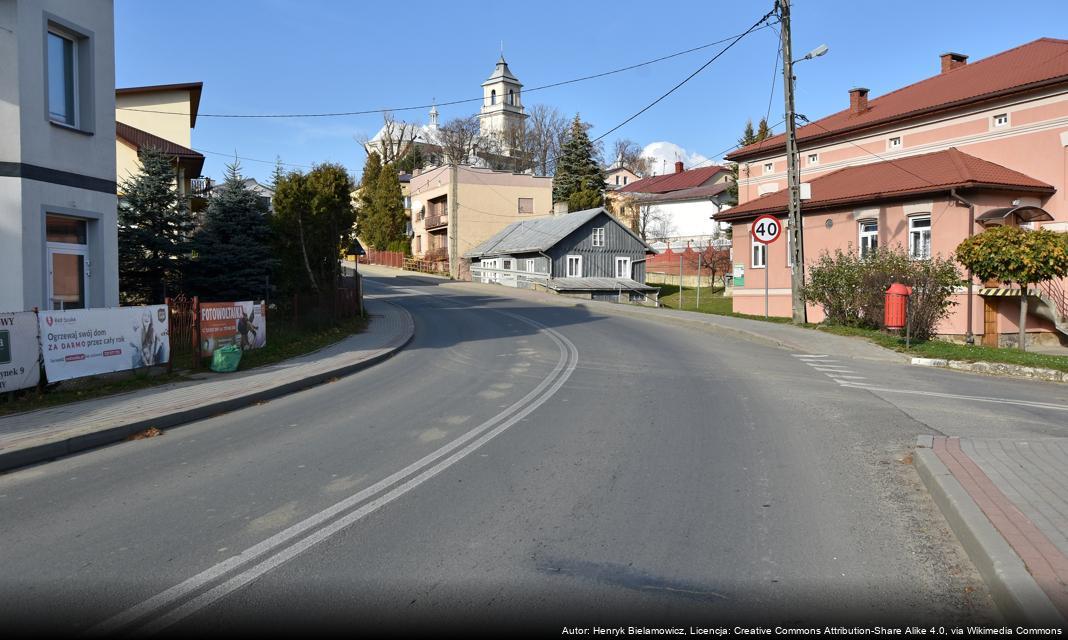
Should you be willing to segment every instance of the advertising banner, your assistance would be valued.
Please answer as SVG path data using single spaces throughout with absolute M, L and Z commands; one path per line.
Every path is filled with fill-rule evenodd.
M 39 312 L 41 346 L 47 378 L 49 382 L 167 363 L 169 359 L 168 311 L 165 305 Z
M 215 349 L 232 344 L 237 345 L 243 350 L 260 348 L 266 345 L 266 325 L 265 304 L 248 301 L 241 302 L 201 303 L 200 308 L 201 353 L 205 356 L 210 355 Z
M 39 365 L 40 349 L 38 339 L 38 323 L 36 314 L 32 312 L 19 312 L 17 313 L 0 313 L 0 393 L 37 386 L 39 379 Z

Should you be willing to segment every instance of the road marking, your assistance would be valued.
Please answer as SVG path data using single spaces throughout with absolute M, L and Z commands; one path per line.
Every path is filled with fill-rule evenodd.
M 826 358 L 830 356 L 825 354 L 820 355 L 804 354 L 790 354 L 795 357 L 804 359 L 811 358 Z
M 840 381 L 843 386 L 863 386 L 866 390 L 893 393 L 897 393 L 954 399 L 1001 404 L 1006 404 L 1062 411 L 1068 411 L 1067 405 L 1001 398 L 997 398 L 970 396 L 938 392 L 877 387 L 860 383 Z
M 562 387 L 577 367 L 578 348 L 562 334 L 538 322 L 506 311 L 491 310 L 533 326 L 548 335 L 560 349 L 560 357 L 553 370 L 531 391 L 515 403 L 453 441 L 371 486 L 336 503 L 245 550 L 146 600 L 115 615 L 89 630 L 88 635 L 110 635 L 158 614 L 211 583 L 270 552 L 281 549 L 265 560 L 245 569 L 242 573 L 205 592 L 166 614 L 146 621 L 139 631 L 155 632 L 170 626 L 342 530 L 372 512 L 391 502 L 454 464 L 540 407 Z M 328 525 L 329 521 L 413 475 L 418 474 L 381 496 Z M 307 537 L 282 547 L 296 538 L 311 533 Z

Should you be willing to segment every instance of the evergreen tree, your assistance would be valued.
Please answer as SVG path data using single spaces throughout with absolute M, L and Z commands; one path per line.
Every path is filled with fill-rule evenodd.
M 280 157 L 281 156 L 276 156 L 276 161 L 269 185 L 268 185 L 272 190 L 276 190 L 280 181 L 287 175 Z
M 291 171 L 275 178 L 274 214 L 271 220 L 277 266 L 275 280 L 282 289 L 288 291 L 298 291 L 307 288 L 318 291 L 319 286 L 314 274 L 308 254 L 303 229 L 303 219 L 310 207 L 311 198 L 305 174 L 298 171 Z
M 404 173 L 412 173 L 414 169 L 423 167 L 425 160 L 419 144 L 412 144 L 405 155 L 396 163 L 397 171 Z
M 752 144 L 757 141 L 753 126 L 752 120 L 748 119 L 745 126 L 742 137 L 738 141 L 738 149 Z
M 587 133 L 587 128 L 576 114 L 556 165 L 556 173 L 553 180 L 553 202 L 567 201 L 569 205 L 569 210 L 574 211 L 602 206 L 604 202 L 605 176 L 603 169 L 598 161 L 596 150 Z
M 267 279 L 274 262 L 271 247 L 271 232 L 267 219 L 267 208 L 260 198 L 246 188 L 239 171 L 239 166 L 236 162 L 227 166 L 224 184 L 216 189 L 206 212 L 203 225 L 197 232 L 193 240 L 196 258 L 189 281 L 192 292 L 207 300 L 232 301 L 263 298 Z
M 762 118 L 759 123 L 756 131 L 754 132 L 752 120 L 748 119 L 742 135 L 738 141 L 738 148 L 740 148 L 763 141 L 773 135 L 768 125 L 766 118 Z M 730 163 L 729 168 L 732 174 L 731 183 L 728 189 L 728 204 L 732 206 L 737 205 L 738 199 L 738 189 L 737 182 L 739 177 L 738 173 L 739 169 L 737 163 Z
M 360 237 L 364 237 L 363 233 L 365 220 L 374 218 L 374 193 L 377 188 L 378 178 L 382 170 L 381 158 L 377 152 L 371 152 L 366 159 L 359 187 L 357 206 L 358 219 L 357 224 L 357 233 Z
M 361 237 L 376 249 L 388 249 L 391 244 L 405 241 L 405 224 L 407 220 L 404 211 L 404 203 L 398 175 L 392 164 L 384 165 L 377 178 L 371 197 L 370 214 L 361 215 Z
M 189 250 L 189 241 L 193 228 L 193 220 L 184 199 L 177 192 L 175 170 L 170 157 L 155 149 L 145 148 L 139 154 L 141 168 L 139 173 L 123 181 L 118 209 L 118 226 L 120 286 L 123 301 L 127 303 L 162 303 L 165 296 L 177 294 L 181 288 Z
M 754 142 L 760 142 L 771 137 L 772 133 L 768 125 L 766 118 L 762 118 L 759 122 Z

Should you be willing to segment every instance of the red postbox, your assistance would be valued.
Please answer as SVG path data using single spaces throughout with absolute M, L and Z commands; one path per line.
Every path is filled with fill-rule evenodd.
M 900 283 L 893 283 L 887 290 L 885 294 L 884 325 L 888 329 L 892 329 L 897 330 L 905 328 L 907 319 L 907 306 L 908 298 L 912 292 L 912 288 Z

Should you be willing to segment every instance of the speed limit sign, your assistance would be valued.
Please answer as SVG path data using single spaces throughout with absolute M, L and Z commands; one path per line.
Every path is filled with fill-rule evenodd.
M 771 215 L 761 215 L 754 220 L 751 230 L 751 235 L 755 241 L 764 244 L 770 244 L 778 239 L 782 230 L 782 224 L 777 218 Z

